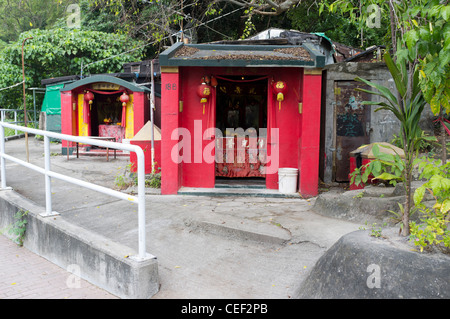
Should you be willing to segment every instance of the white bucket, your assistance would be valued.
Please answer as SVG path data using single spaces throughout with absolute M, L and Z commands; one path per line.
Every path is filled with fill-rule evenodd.
M 297 192 L 298 169 L 294 168 L 279 168 L 278 174 L 279 178 L 279 192 L 285 194 L 292 194 Z

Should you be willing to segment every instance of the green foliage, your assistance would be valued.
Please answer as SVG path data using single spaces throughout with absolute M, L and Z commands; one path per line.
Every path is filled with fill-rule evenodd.
M 448 113 L 450 112 L 450 20 L 450 7 L 446 1 L 430 0 L 426 1 L 416 1 L 416 5 L 403 7 L 400 13 L 403 17 L 405 30 L 404 37 L 406 41 L 406 46 L 399 54 L 407 56 L 412 62 L 417 56 L 420 68 L 420 86 L 424 94 L 424 98 L 430 105 L 432 111 L 435 115 L 439 114 L 441 107 Z
M 124 63 L 142 59 L 142 44 L 129 38 L 108 33 L 93 31 L 70 30 L 66 28 L 60 29 L 42 30 L 36 29 L 22 33 L 19 40 L 7 46 L 0 54 L 0 88 L 4 88 L 22 81 L 22 44 L 24 39 L 31 37 L 25 44 L 24 51 L 26 83 L 26 87 L 40 87 L 41 79 L 80 74 L 82 64 L 84 68 L 83 74 L 92 73 L 103 73 L 120 72 Z M 11 89 L 0 91 L 0 102 L 3 108 L 23 108 L 22 85 Z M 27 91 L 27 105 L 32 105 L 32 93 Z M 136 48 L 133 52 L 121 55 L 120 53 Z
M 420 250 L 421 252 L 425 249 L 433 246 L 438 247 L 443 243 L 444 247 L 450 248 L 450 232 L 447 228 L 448 224 L 448 220 L 444 220 L 443 214 L 431 214 L 426 218 L 421 219 L 422 223 L 420 224 L 413 222 L 410 223 L 411 231 L 410 239 L 416 246 L 420 246 Z
M 101 9 L 103 8 L 100 5 L 91 0 L 82 0 L 78 2 L 80 9 L 80 20 L 81 30 L 86 31 L 95 31 L 109 33 L 120 33 L 120 20 L 119 16 Z M 67 13 L 63 15 L 52 25 L 52 29 L 67 28 L 67 19 L 71 13 Z
M 4 0 L 0 0 L 0 39 L 7 43 L 17 41 L 20 34 L 26 31 L 38 28 L 41 29 L 45 29 L 51 27 L 56 20 L 64 14 L 67 5 L 73 2 L 68 0 L 16 0 L 12 1 Z
M 381 226 L 377 226 L 377 223 L 372 223 L 371 227 L 371 231 L 370 236 L 377 238 L 382 237 L 382 228 Z M 367 229 L 363 226 L 359 227 L 360 230 L 365 230 Z M 365 223 L 366 227 L 368 225 L 367 220 Z M 386 226 L 386 222 L 385 224 L 382 226 Z
M 14 216 L 14 222 L 9 228 L 9 234 L 15 236 L 14 240 L 18 245 L 22 246 L 23 245 L 24 237 L 25 239 L 26 226 L 28 222 L 26 218 L 28 214 L 28 211 L 26 211 L 18 210 Z
M 443 165 L 440 160 L 434 160 L 427 158 L 419 158 L 415 164 L 419 167 L 420 178 L 424 178 L 428 181 L 415 190 L 414 196 L 414 204 L 419 208 L 423 215 L 421 219 L 421 223 L 411 222 L 411 234 L 410 239 L 415 245 L 420 246 L 421 251 L 427 248 L 444 246 L 450 249 L 450 231 L 448 227 L 450 216 L 450 162 Z M 434 199 L 435 203 L 432 208 L 427 207 L 423 202 L 426 192 L 430 193 Z
M 138 185 L 138 178 L 136 173 L 132 172 L 132 166 L 135 164 L 127 164 L 123 170 L 120 166 L 117 174 L 116 174 L 114 183 L 117 188 L 123 190 Z M 161 184 L 161 173 L 155 173 L 153 174 L 147 174 L 145 177 L 145 187 L 152 188 L 160 188 Z
M 139 47 L 140 43 L 129 39 L 127 37 L 95 31 L 86 31 L 63 29 L 41 30 L 37 29 L 21 34 L 20 39 L 6 48 L 3 52 L 6 61 L 14 65 L 21 65 L 21 52 L 22 40 L 29 37 L 33 38 L 27 41 L 24 54 L 27 66 L 27 73 L 31 75 L 39 75 L 41 79 L 58 76 L 71 75 L 80 73 L 81 64 L 85 65 L 108 58 L 112 58 L 86 67 L 86 71 L 93 73 L 102 73 L 117 72 L 121 70 L 123 63 L 141 58 L 141 51 L 137 50 L 131 53 L 113 57 L 128 50 Z
M 376 90 L 356 89 L 358 90 L 382 97 L 382 101 L 365 101 L 361 104 L 380 106 L 374 111 L 385 110 L 390 111 L 399 120 L 401 127 L 400 133 L 404 152 L 405 160 L 401 159 L 398 155 L 394 156 L 389 154 L 380 154 L 380 162 L 374 161 L 381 164 L 370 164 L 377 179 L 387 180 L 394 184 L 401 179 L 405 189 L 405 202 L 403 218 L 403 235 L 409 235 L 409 216 L 411 212 L 411 187 L 413 162 L 417 152 L 418 142 L 422 134 L 419 124 L 420 118 L 426 102 L 424 99 L 418 83 L 418 76 L 419 70 L 408 64 L 407 60 L 399 57 L 395 63 L 388 52 L 384 54 L 384 59 L 394 81 L 398 94 L 392 93 L 390 89 L 386 87 L 358 77 L 355 80 L 366 84 Z M 378 170 L 383 165 L 390 168 L 391 170 L 382 172 Z M 371 173 L 366 169 L 361 176 L 361 180 Z M 359 182 L 356 176 L 353 182 Z
M 426 158 L 418 158 L 415 162 L 419 170 L 420 175 L 419 178 L 428 180 L 414 192 L 414 202 L 416 206 L 421 206 L 426 190 L 432 194 L 436 201 L 435 209 L 439 209 L 444 214 L 449 213 L 450 209 L 450 162 L 443 165 L 441 160 L 437 160 Z
M 131 172 L 131 168 L 132 164 L 131 163 L 127 165 L 126 164 L 125 168 L 120 167 L 118 168 L 118 172 L 115 176 L 114 184 L 118 189 L 123 190 L 128 188 L 137 184 L 137 174 Z
M 336 5 L 332 6 L 328 1 L 321 1 L 319 5 L 311 1 L 302 1 L 296 6 L 288 11 L 287 15 L 292 22 L 292 27 L 303 32 L 323 32 L 334 41 L 354 47 L 362 47 L 366 48 L 375 45 L 382 45 L 389 41 L 386 35 L 389 31 L 389 23 L 387 17 L 381 15 L 380 28 L 374 28 L 368 27 L 365 20 L 358 20 L 355 16 L 352 20 L 350 12 L 355 12 L 356 8 L 352 2 L 347 1 L 338 12 Z M 360 38 L 363 33 L 363 39 Z
M 372 149 L 375 159 L 364 165 L 350 173 L 350 183 L 358 186 L 362 183 L 367 183 L 367 182 L 371 176 L 373 180 L 382 180 L 394 185 L 404 180 L 404 174 L 405 164 L 403 158 L 398 154 L 393 155 L 382 151 L 379 147 L 381 147 L 394 150 L 388 146 L 380 144 L 374 144 Z
M 425 152 L 429 152 L 433 150 L 435 147 L 440 147 L 440 145 L 436 137 L 428 135 L 425 131 L 421 130 L 421 135 L 418 137 L 416 137 L 417 140 L 415 144 L 416 148 L 417 151 L 421 153 Z M 395 134 L 394 133 L 392 141 L 391 139 L 391 144 L 403 149 L 403 141 L 401 137 Z
M 401 132 L 405 154 L 413 151 L 417 149 L 417 145 L 422 134 L 419 124 L 420 118 L 425 105 L 425 101 L 419 87 L 418 78 L 419 70 L 410 70 L 408 74 L 407 64 L 405 60 L 399 59 L 397 63 L 393 61 L 389 53 L 385 53 L 385 61 L 394 80 L 396 88 L 400 95 L 398 98 L 387 87 L 359 78 L 354 79 L 363 82 L 376 89 L 376 92 L 363 89 L 357 89 L 359 90 L 384 97 L 384 101 L 378 102 L 373 102 L 367 101 L 362 103 L 366 105 L 376 105 L 380 106 L 376 111 L 384 109 L 393 113 L 396 118 L 401 122 Z
M 145 187 L 154 188 L 160 188 L 161 186 L 161 173 L 156 173 L 154 174 L 150 174 L 146 175 L 145 182 Z

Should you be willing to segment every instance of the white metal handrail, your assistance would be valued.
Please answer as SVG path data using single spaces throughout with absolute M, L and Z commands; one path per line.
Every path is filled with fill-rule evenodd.
M 5 159 L 9 160 L 45 175 L 46 212 L 40 215 L 46 217 L 58 214 L 52 210 L 52 201 L 51 178 L 55 178 L 83 187 L 109 195 L 117 198 L 138 204 L 138 236 L 139 248 L 138 256 L 129 256 L 138 260 L 153 258 L 153 256 L 146 253 L 145 211 L 145 156 L 142 148 L 136 145 L 126 144 L 93 139 L 85 137 L 75 136 L 46 131 L 15 125 L 5 122 L 0 122 L 0 167 L 1 189 L 8 189 L 6 182 L 6 172 Z M 105 187 L 51 171 L 50 154 L 50 138 L 64 140 L 114 149 L 135 152 L 137 156 L 138 197 L 130 195 Z M 44 144 L 45 164 L 43 168 L 11 156 L 5 153 L 5 127 L 37 135 L 44 136 Z
M 17 124 L 24 123 L 24 120 L 18 121 L 18 112 L 23 113 L 23 110 L 15 109 L 7 109 L 1 108 L 0 111 L 0 121 L 2 122 L 6 122 L 12 124 Z M 6 121 L 6 115 L 7 111 L 9 113 L 13 112 L 14 114 L 14 121 Z M 26 121 L 29 123 L 37 123 L 36 119 L 36 115 L 34 118 L 34 121 Z M 15 130 L 15 134 L 12 136 L 18 136 L 18 134 L 17 130 Z

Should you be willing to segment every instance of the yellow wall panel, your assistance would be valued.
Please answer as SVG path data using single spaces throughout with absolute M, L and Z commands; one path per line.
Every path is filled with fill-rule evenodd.
M 130 94 L 130 99 L 126 107 L 126 124 L 125 139 L 130 139 L 134 137 L 134 102 L 133 104 L 134 100 L 133 94 Z
M 84 114 L 87 110 L 84 110 L 84 95 L 79 93 L 78 98 L 78 135 L 81 136 L 89 136 L 88 124 L 84 122 L 83 116 Z

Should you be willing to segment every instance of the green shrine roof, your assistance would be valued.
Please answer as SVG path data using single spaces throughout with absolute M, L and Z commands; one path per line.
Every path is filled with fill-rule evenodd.
M 186 44 L 179 42 L 160 54 L 159 59 L 161 66 L 198 66 L 221 67 L 294 67 L 321 68 L 325 66 L 325 56 L 316 48 L 312 44 L 306 43 L 297 46 L 289 45 L 227 44 Z

